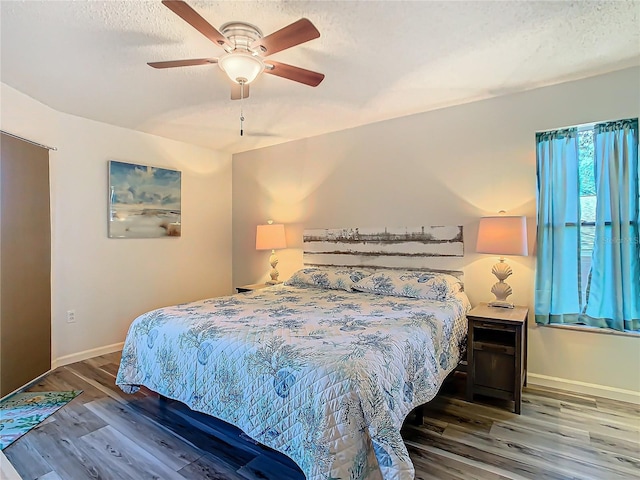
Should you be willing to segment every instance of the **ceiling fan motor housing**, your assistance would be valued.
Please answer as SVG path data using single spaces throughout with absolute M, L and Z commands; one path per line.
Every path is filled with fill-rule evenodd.
M 233 50 L 226 46 L 226 50 L 229 52 L 237 50 L 244 51 L 254 54 L 257 54 L 261 52 L 253 52 L 250 47 L 253 42 L 263 37 L 261 30 L 257 27 L 248 23 L 236 21 L 232 22 L 228 22 L 222 25 L 221 32 L 229 41 L 234 47 Z

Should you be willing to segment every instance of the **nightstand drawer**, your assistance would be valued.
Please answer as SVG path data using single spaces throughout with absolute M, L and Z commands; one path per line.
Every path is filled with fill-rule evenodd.
M 481 328 L 495 330 L 512 332 L 516 332 L 516 326 L 503 324 L 486 322 L 474 320 L 474 326 L 477 328 Z
M 507 345 L 488 342 L 482 342 L 478 341 L 473 343 L 473 349 L 476 351 L 482 350 L 483 351 L 492 352 L 511 356 L 515 355 L 515 347 Z

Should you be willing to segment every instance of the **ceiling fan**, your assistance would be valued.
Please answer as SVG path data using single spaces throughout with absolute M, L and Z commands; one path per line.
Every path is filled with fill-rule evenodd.
M 267 36 L 263 36 L 260 29 L 250 24 L 242 22 L 229 22 L 222 25 L 219 32 L 183 0 L 162 0 L 163 4 L 210 40 L 225 50 L 224 54 L 217 58 L 207 58 L 154 62 L 149 62 L 148 65 L 154 68 L 168 68 L 212 64 L 217 64 L 228 76 L 232 81 L 231 100 L 247 98 L 249 94 L 249 84 L 263 72 L 315 87 L 321 83 L 324 78 L 323 74 L 279 62 L 263 59 L 270 55 L 319 37 L 320 33 L 308 19 L 303 18 Z

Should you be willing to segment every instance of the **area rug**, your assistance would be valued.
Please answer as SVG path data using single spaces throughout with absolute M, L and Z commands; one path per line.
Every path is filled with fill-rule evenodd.
M 17 393 L 5 399 L 0 402 L 0 450 L 3 450 L 12 443 L 80 394 L 83 390 L 74 390 L 72 391 L 42 392 L 27 392 Z

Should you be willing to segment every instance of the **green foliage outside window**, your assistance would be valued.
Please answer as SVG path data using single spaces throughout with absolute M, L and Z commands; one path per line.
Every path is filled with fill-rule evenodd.
M 578 153 L 579 157 L 579 170 L 580 192 L 580 196 L 591 196 L 596 194 L 595 186 L 594 165 L 594 152 L 593 129 L 583 131 L 579 132 L 579 149 Z

